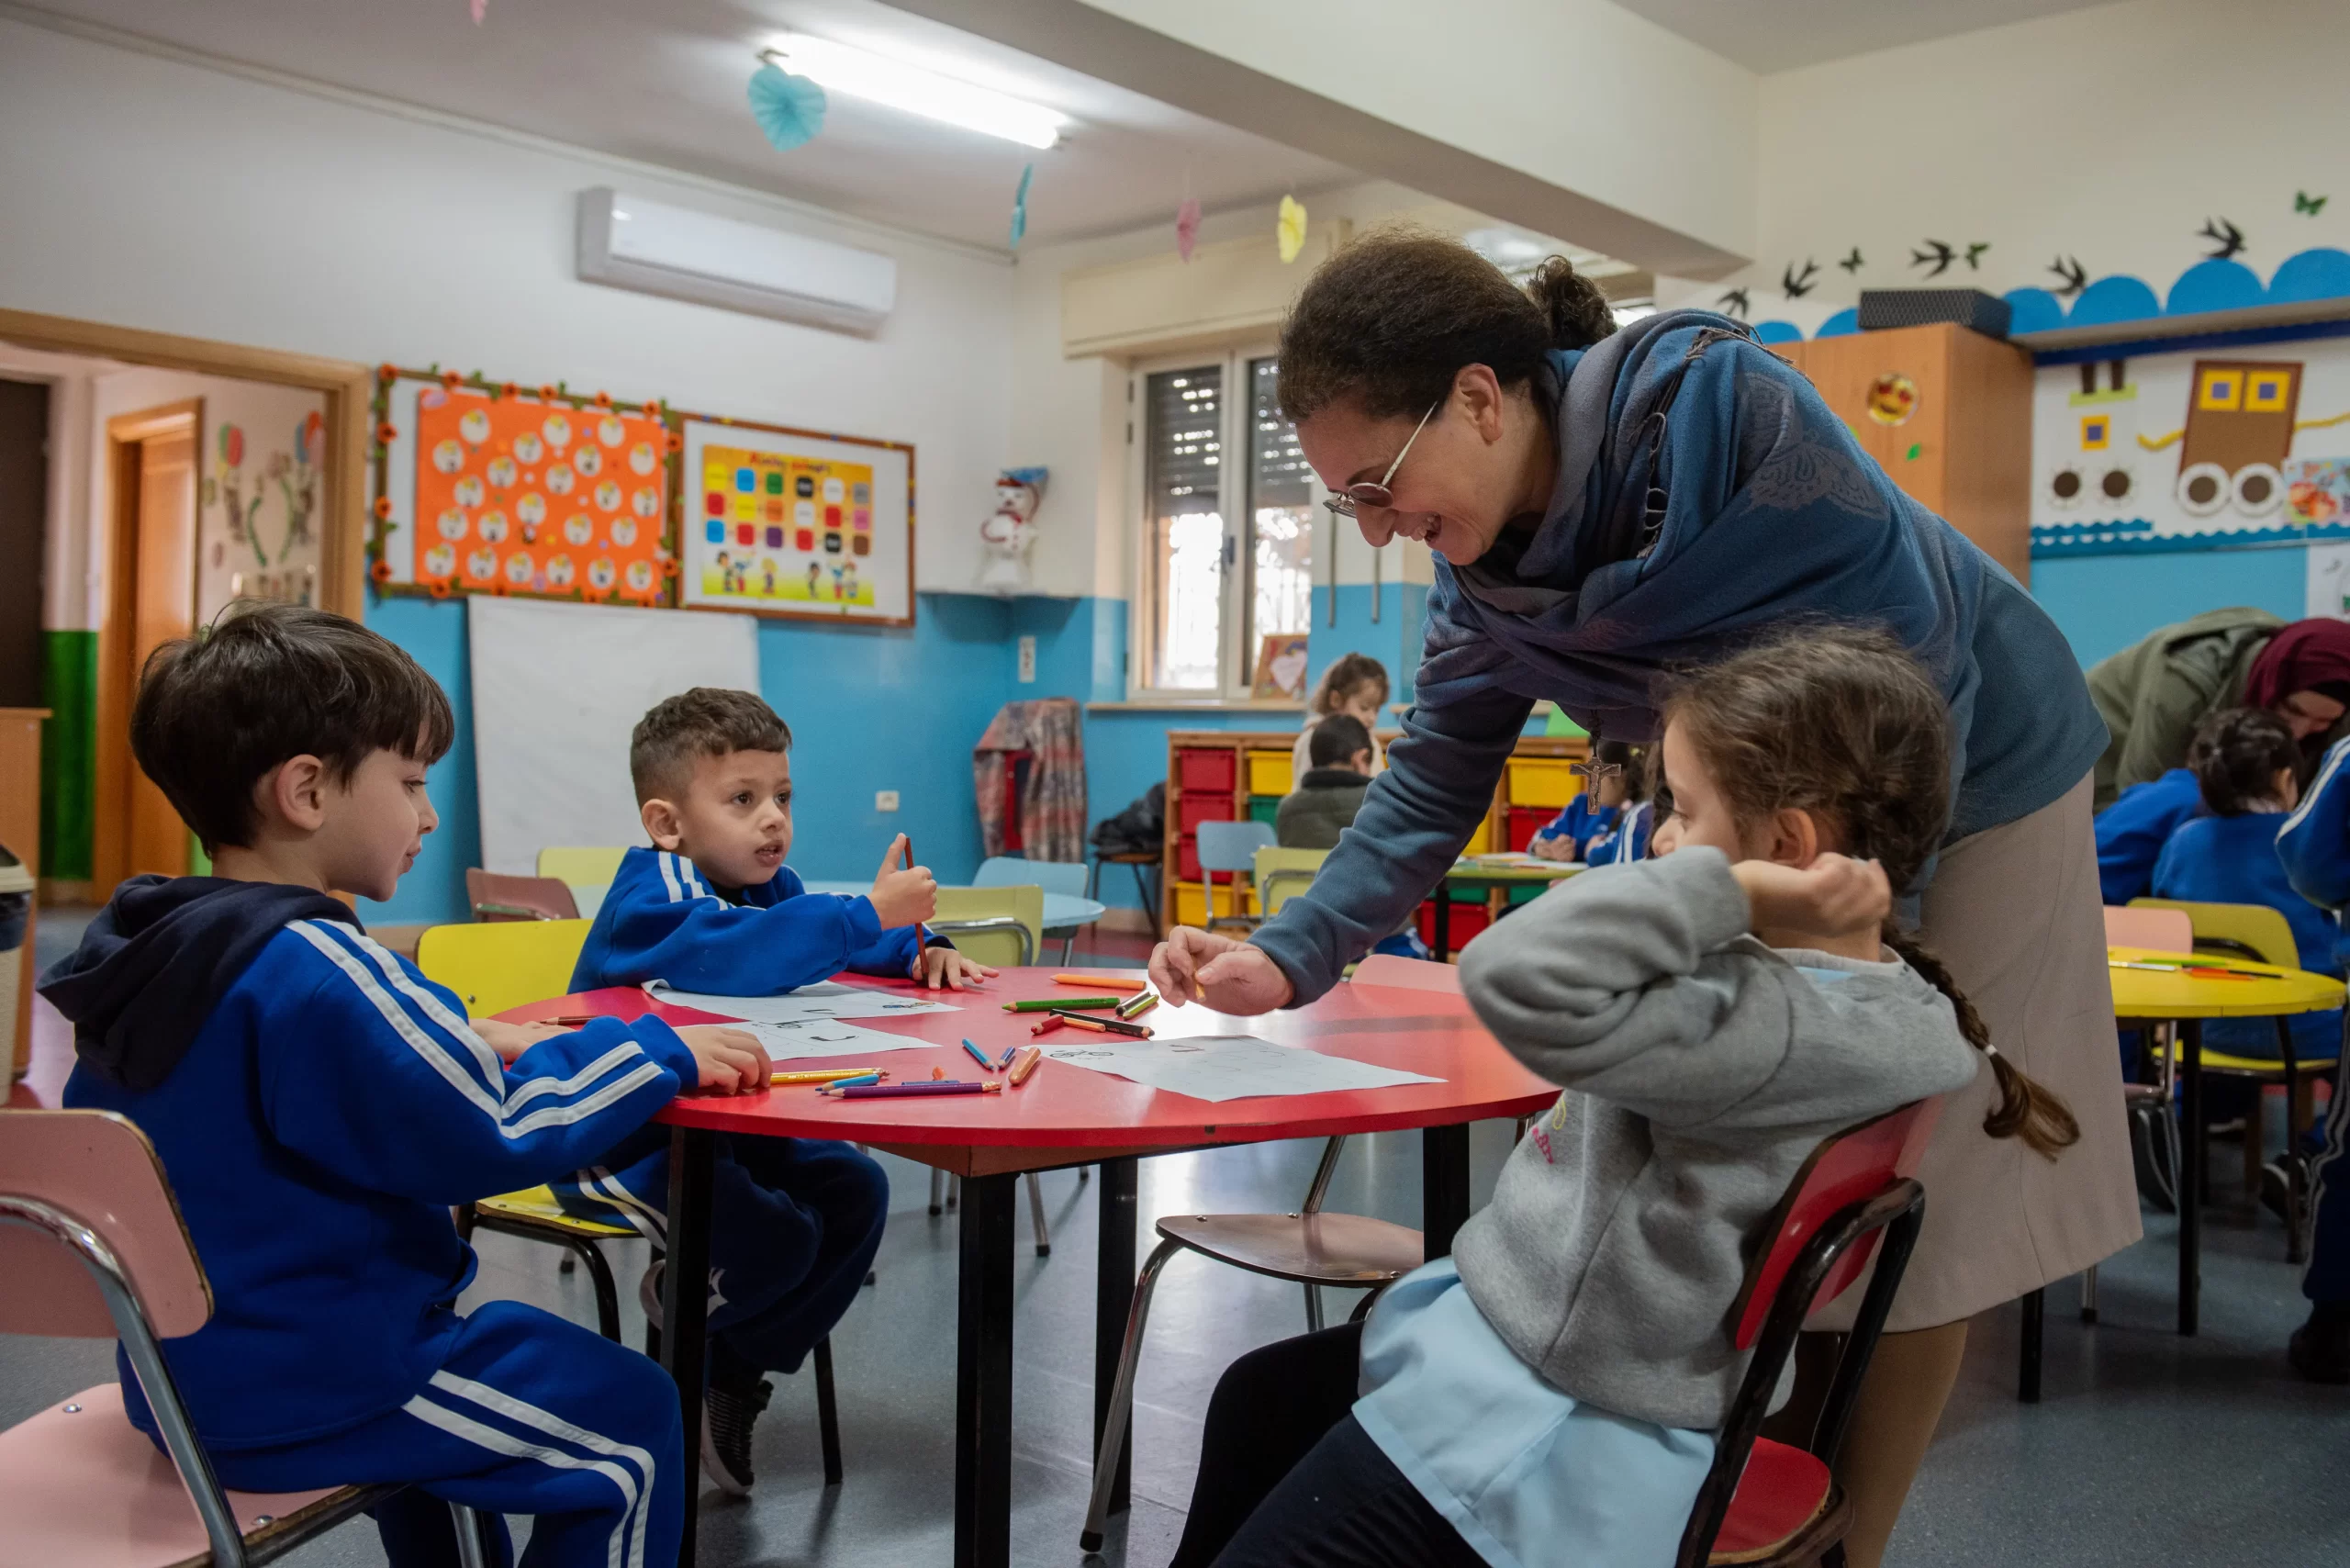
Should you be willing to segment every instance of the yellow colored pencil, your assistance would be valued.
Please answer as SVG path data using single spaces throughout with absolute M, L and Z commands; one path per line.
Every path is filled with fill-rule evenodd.
M 830 1082 L 841 1079 L 864 1076 L 878 1070 L 869 1065 L 830 1069 L 775 1071 L 769 1081 L 771 1086 Z

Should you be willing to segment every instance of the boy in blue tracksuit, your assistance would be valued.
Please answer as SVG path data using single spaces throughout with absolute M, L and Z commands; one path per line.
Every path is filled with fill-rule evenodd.
M 130 878 L 40 989 L 75 1025 L 77 1057 L 65 1103 L 127 1115 L 157 1148 L 215 1300 L 206 1327 L 162 1348 L 175 1383 L 224 1484 L 263 1494 L 378 1481 L 414 1483 L 375 1510 L 395 1568 L 455 1562 L 447 1503 L 537 1516 L 524 1563 L 541 1568 L 640 1568 L 675 1557 L 685 1483 L 675 1389 L 654 1363 L 579 1327 L 518 1303 L 454 1311 L 476 1262 L 453 1226 L 450 1205 L 543 1182 L 628 1135 L 684 1088 L 764 1089 L 768 1058 L 747 1032 L 603 1020 L 578 1031 L 469 1022 L 459 1000 L 369 938 L 330 889 L 386 900 L 436 823 L 423 778 L 453 731 L 445 696 L 403 652 L 351 621 L 280 604 L 251 610 L 196 639 L 166 644 L 145 666 L 130 721 L 133 753 L 213 856 L 211 878 Z M 125 1361 L 120 1374 L 129 1419 L 154 1436 L 151 1410 Z
M 2291 1338 L 2288 1354 L 2292 1365 L 2306 1378 L 2328 1383 L 2350 1383 L 2350 1097 L 2338 1067 L 2321 1147 L 2310 1160 L 2308 1186 L 2311 1235 L 2302 1290 L 2311 1304 L 2311 1316 Z M 2302 896 L 2333 912 L 2338 923 L 2350 901 L 2350 740 L 2328 749 L 2311 786 L 2278 833 L 2275 849 L 2293 886 Z
M 789 729 L 755 693 L 698 687 L 648 711 L 632 735 L 631 767 L 643 825 L 655 846 L 629 849 L 600 905 L 571 980 L 575 991 L 663 980 L 681 990 L 732 995 L 777 995 L 850 969 L 953 988 L 993 975 L 938 938 L 925 939 L 919 923 L 934 912 L 935 884 L 924 868 L 899 868 L 906 839 L 893 843 L 869 896 L 810 895 L 784 862 L 792 840 Z M 871 1266 L 888 1214 L 888 1181 L 878 1163 L 844 1142 L 772 1137 L 719 1139 L 712 1199 L 710 1378 L 701 1450 L 704 1471 L 723 1489 L 739 1495 L 752 1486 L 751 1430 L 772 1393 L 763 1372 L 792 1372 L 846 1311 Z M 566 1210 L 636 1228 L 659 1247 L 665 1245 L 669 1140 L 656 1128 L 626 1137 L 552 1186 Z M 657 1322 L 660 1263 L 645 1274 L 642 1294 Z
M 1564 862 L 1589 861 L 1588 852 L 1595 839 L 1611 845 L 1633 792 L 1633 779 L 1642 762 L 1640 751 L 1623 742 L 1600 741 L 1594 749 L 1593 761 L 1607 770 L 1597 772 L 1553 820 L 1538 831 L 1528 848 L 1536 857 Z
M 2094 820 L 2102 902 L 2115 907 L 2150 894 L 2155 864 L 2173 833 L 2183 823 L 2206 811 L 2194 770 L 2183 766 L 2126 790 Z

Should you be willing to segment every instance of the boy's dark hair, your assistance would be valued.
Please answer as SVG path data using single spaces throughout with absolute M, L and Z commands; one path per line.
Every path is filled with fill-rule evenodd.
M 788 725 L 759 695 L 737 689 L 698 687 L 665 700 L 647 711 L 632 731 L 630 754 L 632 778 L 639 804 L 655 798 L 672 798 L 680 791 L 695 761 L 702 756 L 722 757 L 738 751 L 789 752 L 793 740 Z
M 283 604 L 240 604 L 197 636 L 166 642 L 151 655 L 141 672 L 130 720 L 130 745 L 138 765 L 161 789 L 209 855 L 222 846 L 246 846 L 260 824 L 253 786 L 278 765 L 306 753 L 321 758 L 330 780 L 341 784 L 375 750 L 388 750 L 426 764 L 437 762 L 452 745 L 454 722 L 445 693 L 402 648 L 350 619 L 320 610 Z
M 1359 754 L 1371 750 L 1371 736 L 1367 727 L 1350 714 L 1334 713 L 1324 717 L 1317 722 L 1308 740 L 1308 756 L 1311 766 L 1315 768 L 1345 767 Z
M 2299 767 L 2300 749 L 2286 723 L 2266 710 L 2246 707 L 2215 711 L 2199 724 L 2188 754 L 2188 766 L 2195 774 L 2203 802 L 2216 815 L 2232 818 L 2274 803 L 2274 780 L 2277 770 Z

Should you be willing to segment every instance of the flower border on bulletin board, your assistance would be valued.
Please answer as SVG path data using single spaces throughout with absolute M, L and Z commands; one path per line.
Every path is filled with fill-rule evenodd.
M 832 624 L 906 627 L 915 623 L 916 465 L 912 443 L 742 420 L 681 410 L 675 413 L 681 442 L 678 482 L 678 602 L 683 608 L 717 610 Z M 888 599 L 898 599 L 897 566 L 902 556 L 902 614 L 891 613 L 872 566 L 887 569 Z M 724 454 L 722 476 L 710 471 L 713 454 Z M 902 483 L 902 523 L 897 517 Z M 893 470 L 903 460 L 902 481 Z
M 476 592 L 664 608 L 677 604 L 678 438 L 672 417 L 659 401 L 625 402 L 602 392 L 576 393 L 564 384 L 530 387 L 431 366 L 417 370 L 385 364 L 376 371 L 371 457 L 374 497 L 367 550 L 370 581 L 379 593 L 443 598 Z

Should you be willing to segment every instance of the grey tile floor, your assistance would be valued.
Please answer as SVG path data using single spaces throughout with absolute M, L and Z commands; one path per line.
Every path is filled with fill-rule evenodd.
M 2099 1325 L 2079 1324 L 2070 1286 L 2051 1290 L 2044 1402 L 2030 1407 L 2014 1400 L 2018 1314 L 2006 1308 L 1977 1321 L 1957 1391 L 1887 1557 L 1894 1568 L 1982 1568 L 1982 1564 L 2164 1564 L 2165 1568 L 2337 1568 L 2350 1561 L 2350 1392 L 2300 1383 L 2283 1363 L 2282 1345 L 2304 1310 L 2277 1226 L 2228 1182 L 2237 1161 L 2220 1145 L 2215 1204 L 2207 1214 L 2203 1334 L 2189 1341 L 2174 1335 L 2174 1221 L 2149 1214 L 2147 1238 L 2105 1268 Z M 808 1379 L 785 1379 L 757 1436 L 758 1489 L 742 1505 L 705 1494 L 700 1562 L 766 1568 L 890 1568 L 951 1562 L 956 1220 L 926 1215 L 927 1171 L 890 1159 L 894 1206 L 874 1286 L 834 1333 L 847 1477 L 835 1492 L 822 1487 Z M 1017 1262 L 1013 1561 L 1076 1567 L 1089 1465 L 1095 1185 L 1061 1171 L 1043 1178 L 1055 1243 L 1049 1259 L 1032 1256 L 1023 1213 Z M 1203 1412 L 1216 1375 L 1241 1350 L 1304 1329 L 1303 1301 L 1296 1289 L 1187 1257 L 1172 1263 L 1158 1293 L 1137 1394 L 1135 1509 L 1113 1526 L 1107 1561 L 1153 1568 L 1170 1557 L 1192 1480 Z M 1141 1213 L 1290 1207 L 1304 1191 L 1319 1146 L 1283 1143 L 1143 1162 Z M 0 1426 L 113 1373 L 107 1346 L 0 1337 Z M 1333 1207 L 1418 1223 L 1417 1136 L 1394 1134 L 1351 1142 L 1329 1197 Z M 475 1300 L 506 1295 L 592 1322 L 586 1274 L 560 1275 L 552 1249 L 486 1236 Z M 360 1522 L 285 1560 L 309 1568 L 383 1562 L 373 1531 Z M 1474 1200 L 1483 1202 L 1508 1145 L 1508 1126 L 1476 1128 Z M 640 1245 L 615 1248 L 627 1334 L 642 1342 L 632 1284 L 645 1260 Z

